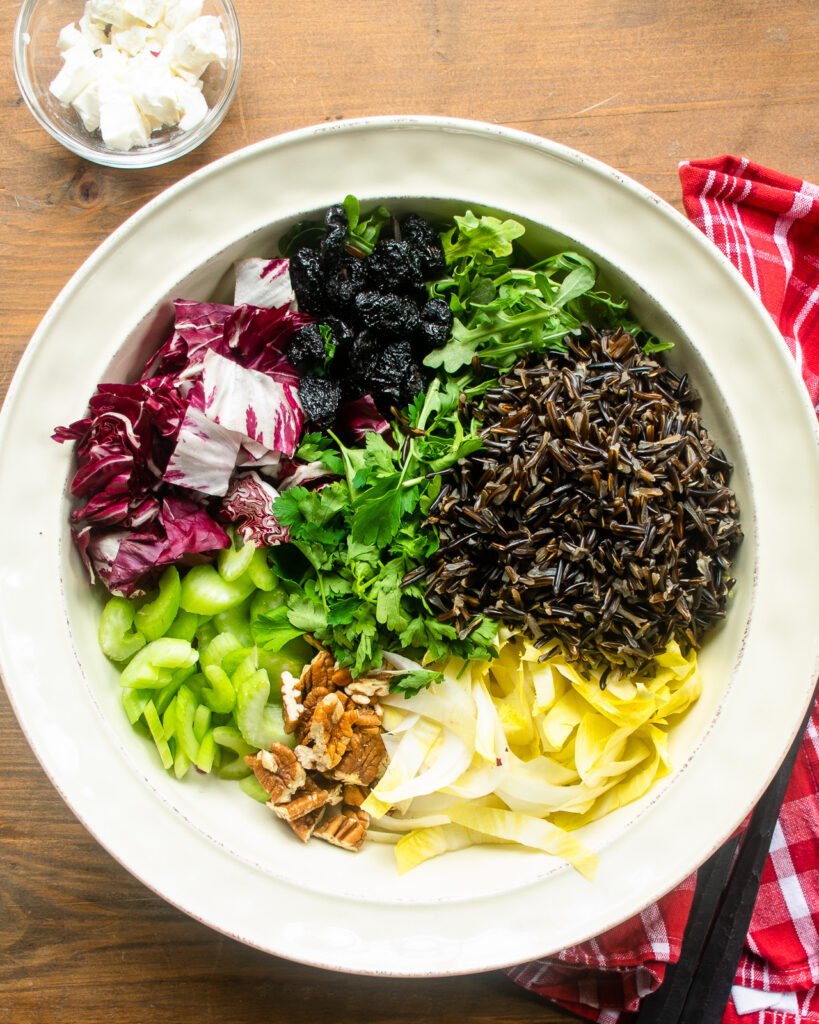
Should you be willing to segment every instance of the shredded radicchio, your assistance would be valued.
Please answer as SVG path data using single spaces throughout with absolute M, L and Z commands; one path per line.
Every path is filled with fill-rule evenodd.
M 286 476 L 299 478 L 299 465 L 292 460 L 305 422 L 297 391 L 299 376 L 284 355 L 291 336 L 312 319 L 289 309 L 176 301 L 174 328 L 168 340 L 152 358 L 136 384 L 101 384 L 90 401 L 88 417 L 54 431 L 55 441 L 76 441 L 77 469 L 71 484 L 72 495 L 86 502 L 71 514 L 74 538 L 92 579 L 100 578 L 112 593 L 128 596 L 140 593 L 162 565 L 210 556 L 231 542 L 218 520 L 235 523 L 244 538 L 267 544 L 282 542 L 287 533 L 272 518 L 272 501 L 278 492 L 252 468 L 274 476 L 286 465 Z M 267 297 L 288 299 L 289 279 L 280 261 L 266 261 L 266 267 L 252 270 L 268 287 Z M 303 468 L 301 478 L 317 478 L 315 467 Z
M 273 503 L 280 492 L 253 470 L 239 475 L 235 476 L 231 482 L 221 507 L 222 516 L 236 525 L 236 531 L 246 543 L 251 541 L 257 546 L 270 546 L 288 541 L 288 529 L 279 524 L 273 512 Z

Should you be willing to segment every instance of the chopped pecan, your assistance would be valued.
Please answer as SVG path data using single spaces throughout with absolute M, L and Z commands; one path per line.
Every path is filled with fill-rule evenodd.
M 304 786 L 300 788 L 289 802 L 274 804 L 271 808 L 276 815 L 284 820 L 291 822 L 321 808 L 328 802 L 328 791 L 308 777 Z
M 319 775 L 315 780 L 317 784 L 326 790 L 327 794 L 326 806 L 335 806 L 341 803 L 343 799 L 343 784 L 329 779 Z
M 307 780 L 305 771 L 292 750 L 282 744 L 273 743 L 270 751 L 260 750 L 256 754 L 246 756 L 245 761 L 252 769 L 257 779 L 271 797 L 271 803 L 276 804 L 288 800 Z
M 303 709 L 295 730 L 296 739 L 298 743 L 304 743 L 309 732 L 313 715 L 318 704 L 327 696 L 335 692 L 323 686 L 317 686 L 308 693 L 304 700 Z
M 314 688 L 321 688 L 329 691 L 333 688 L 331 680 L 335 667 L 335 658 L 327 651 L 320 651 L 309 664 L 304 667 L 300 677 L 300 686 L 304 699 Z
M 351 681 L 344 689 L 355 703 L 365 705 L 370 703 L 373 698 L 387 695 L 389 691 L 389 676 L 381 673 L 374 673 Z
M 356 730 L 365 733 L 372 732 L 379 733 L 381 726 L 381 718 L 376 712 L 374 708 L 362 708 L 358 707 L 355 725 Z
M 341 848 L 356 852 L 360 849 L 366 836 L 367 826 L 359 820 L 342 813 L 328 819 L 318 828 L 314 832 L 315 837 L 323 839 Z
M 342 797 L 344 804 L 350 807 L 359 807 L 368 796 L 368 791 L 364 788 L 360 786 L 347 784 L 343 786 Z
M 304 743 L 296 748 L 296 755 L 304 768 L 315 769 L 324 772 L 328 771 L 338 764 L 349 745 L 352 737 L 355 712 L 346 711 L 344 703 L 337 693 L 332 693 L 325 696 L 316 707 L 310 722 L 309 731 Z
M 354 732 L 346 752 L 331 774 L 334 779 L 355 785 L 370 786 L 377 777 L 387 757 L 386 749 L 380 734 L 374 734 Z
M 370 820 L 370 815 L 359 806 L 346 804 L 342 804 L 341 813 L 351 819 L 357 820 L 363 825 L 365 829 L 369 826 Z
M 321 820 L 325 812 L 325 807 L 322 806 L 301 817 L 291 821 L 286 819 L 287 823 L 302 842 L 306 843 L 314 833 L 314 831 Z M 267 806 L 274 809 L 269 803 Z
M 291 673 L 285 670 L 281 675 L 281 689 L 284 729 L 286 733 L 290 734 L 294 732 L 304 711 L 304 706 L 301 702 L 302 694 L 300 683 Z

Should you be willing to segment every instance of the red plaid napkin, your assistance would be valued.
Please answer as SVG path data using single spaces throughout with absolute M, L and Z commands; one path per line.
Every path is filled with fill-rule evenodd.
M 797 363 L 815 408 L 819 414 L 819 187 L 728 155 L 710 160 L 685 162 L 679 168 L 686 214 L 737 267 L 771 313 Z M 798 1012 L 766 1009 L 740 1016 L 732 998 L 726 1009 L 722 1024 L 798 1024 L 819 1021 L 819 727 L 819 707 L 817 703 L 794 770 L 775 831 L 735 984 L 765 991 L 797 993 Z M 599 937 L 555 955 L 509 969 L 512 980 L 599 1024 L 625 1024 L 639 1008 L 640 998 L 660 987 L 667 963 L 677 961 L 691 905 L 696 875 L 645 911 Z

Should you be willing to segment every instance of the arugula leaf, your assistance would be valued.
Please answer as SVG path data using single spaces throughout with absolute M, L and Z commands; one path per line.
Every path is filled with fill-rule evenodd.
M 453 262 L 464 256 L 483 256 L 487 253 L 496 257 L 509 256 L 512 252 L 512 241 L 524 234 L 525 227 L 512 219 L 503 221 L 491 216 L 476 217 L 470 210 L 463 216 L 454 216 L 456 228 L 443 239 L 445 257 L 447 262 Z M 452 240 L 457 234 L 457 242 Z
M 378 240 L 383 226 L 391 217 L 389 210 L 382 206 L 377 207 L 368 218 L 362 220 L 360 216 L 360 203 L 354 195 L 347 195 L 343 203 L 348 222 L 346 241 L 352 246 L 367 255 L 371 252 Z

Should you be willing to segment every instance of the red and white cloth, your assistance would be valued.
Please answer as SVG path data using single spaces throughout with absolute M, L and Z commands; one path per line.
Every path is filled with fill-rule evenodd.
M 684 162 L 680 167 L 684 207 L 690 219 L 737 267 L 770 312 L 799 368 L 812 401 L 819 414 L 819 190 L 817 186 L 729 155 L 709 160 Z M 817 703 L 794 770 L 774 835 L 734 985 L 777 993 L 795 993 L 798 1010 L 762 1009 L 739 1015 L 745 1001 L 730 999 L 722 1024 L 819 1024 L 819 707 Z M 626 1024 L 639 1008 L 640 999 L 660 986 L 668 962 L 677 962 L 697 876 L 692 876 L 656 904 L 602 936 L 549 957 L 507 970 L 516 982 L 599 1024 Z

